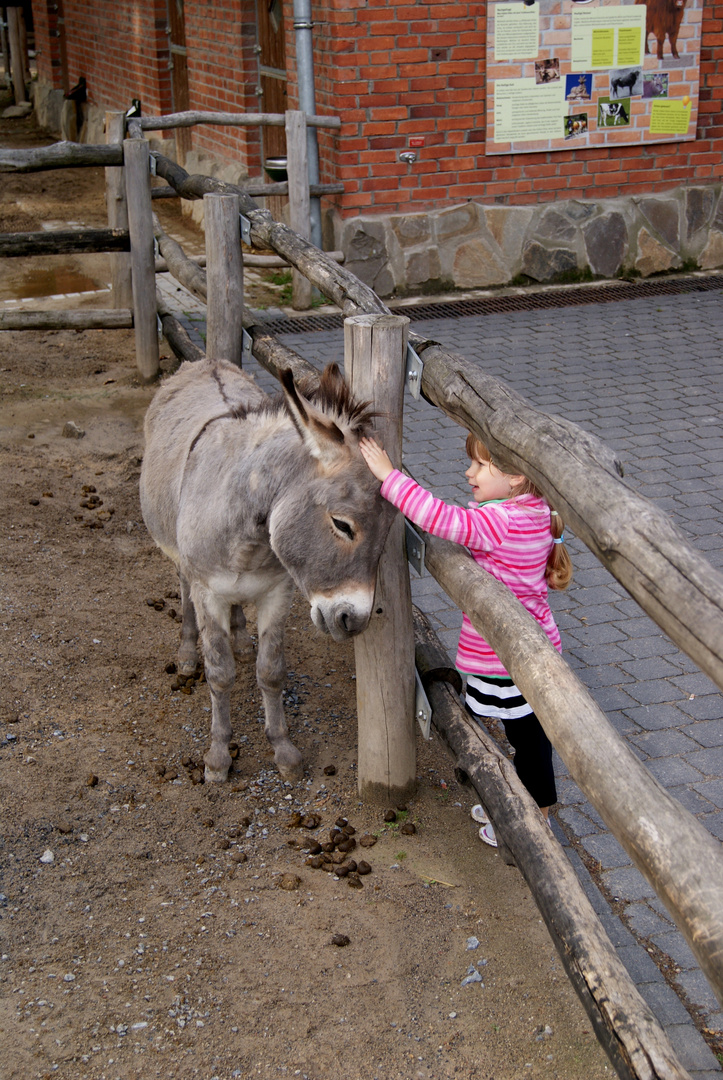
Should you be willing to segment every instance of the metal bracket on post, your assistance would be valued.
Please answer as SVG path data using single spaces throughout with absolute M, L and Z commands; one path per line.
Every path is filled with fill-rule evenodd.
M 424 563 L 426 551 L 426 546 L 424 541 L 409 521 L 405 519 L 405 543 L 408 561 L 414 568 L 420 577 L 424 575 Z
M 244 367 L 250 363 L 252 356 L 252 350 L 253 340 L 250 334 L 244 329 L 242 329 L 242 367 Z
M 157 176 L 157 161 L 154 153 L 152 151 L 149 156 L 149 160 L 150 176 Z
M 432 710 L 423 687 L 418 671 L 415 666 L 415 715 L 425 740 L 430 740 L 431 736 L 431 728 Z
M 421 387 L 423 370 L 424 364 L 412 346 L 408 343 L 406 356 L 407 362 L 407 368 L 405 384 L 414 398 L 419 401 L 421 394 Z
M 241 214 L 239 215 L 240 221 L 240 226 L 242 242 L 252 247 L 251 236 L 251 222 L 245 215 Z

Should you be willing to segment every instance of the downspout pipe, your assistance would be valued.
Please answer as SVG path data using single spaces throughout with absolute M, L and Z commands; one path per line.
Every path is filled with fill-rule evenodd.
M 293 7 L 296 48 L 299 109 L 308 116 L 316 113 L 315 99 L 314 73 L 311 0 L 294 0 Z M 319 184 L 319 160 L 317 134 L 316 128 L 307 127 L 307 145 L 309 184 Z M 311 197 L 310 202 L 310 212 L 311 242 L 321 250 L 322 245 L 320 197 Z

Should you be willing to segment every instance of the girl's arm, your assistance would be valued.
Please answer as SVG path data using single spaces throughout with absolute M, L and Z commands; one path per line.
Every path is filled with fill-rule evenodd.
M 394 469 L 388 456 L 374 440 L 365 438 L 359 441 L 360 450 L 368 466 L 377 479 L 382 481 L 381 495 L 398 508 L 410 520 L 432 534 L 478 550 L 492 550 L 501 543 L 508 531 L 507 514 L 498 507 L 491 514 L 478 510 L 471 511 L 447 504 L 436 498 L 413 480 Z

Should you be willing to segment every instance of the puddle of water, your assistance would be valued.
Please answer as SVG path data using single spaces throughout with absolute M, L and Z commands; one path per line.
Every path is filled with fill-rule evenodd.
M 47 297 L 61 294 L 85 292 L 107 287 L 104 283 L 99 283 L 96 279 L 73 268 L 55 267 L 51 268 L 29 268 L 3 282 L 0 288 L 0 299 L 15 299 Z

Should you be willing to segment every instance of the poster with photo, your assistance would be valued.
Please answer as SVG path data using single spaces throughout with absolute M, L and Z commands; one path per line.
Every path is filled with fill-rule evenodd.
M 487 154 L 545 152 L 558 149 L 694 140 L 698 108 L 702 0 L 489 0 L 487 11 L 486 89 L 487 121 L 485 150 Z

